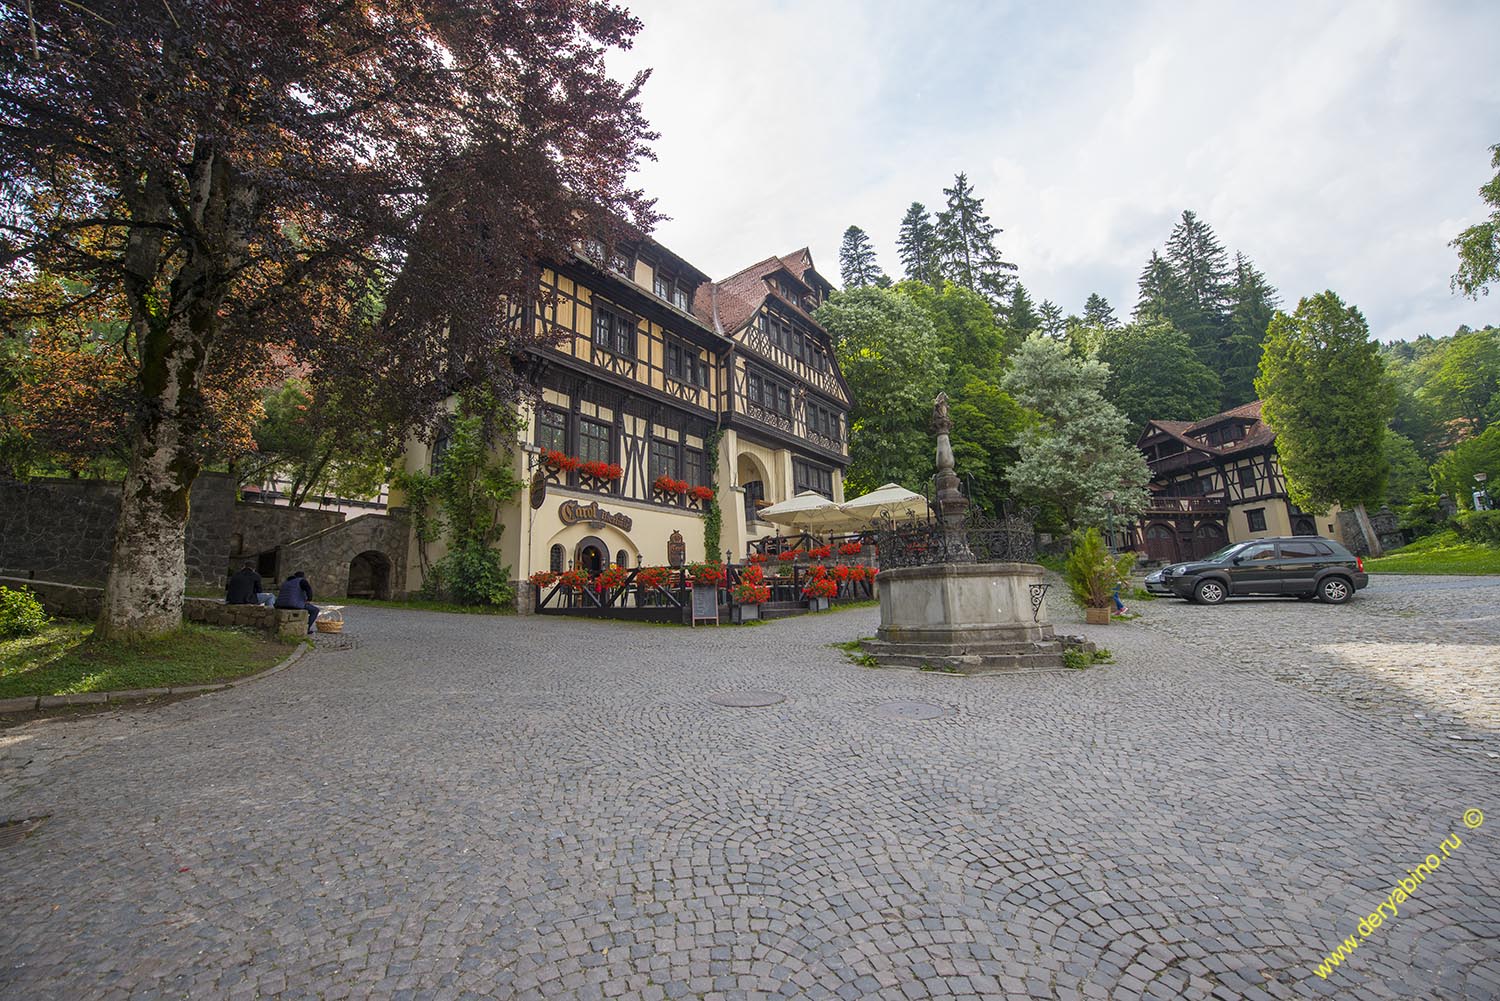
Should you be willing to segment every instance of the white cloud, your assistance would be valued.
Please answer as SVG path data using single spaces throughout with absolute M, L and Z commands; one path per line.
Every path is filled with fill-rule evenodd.
M 634 51 L 615 61 L 621 70 L 654 67 L 644 106 L 663 139 L 640 179 L 672 218 L 657 236 L 716 277 L 773 253 L 810 245 L 825 274 L 836 275 L 838 238 L 851 222 L 871 232 L 887 271 L 899 270 L 893 243 L 901 215 L 913 199 L 935 208 L 956 170 L 966 170 L 1003 233 L 1001 247 L 1033 294 L 1078 312 L 1089 291 L 1105 293 L 1122 316 L 1130 312 L 1139 270 L 1186 207 L 1208 220 L 1227 247 L 1247 253 L 1280 289 L 1286 303 L 1329 286 L 1363 309 L 1381 339 L 1448 333 L 1459 323 L 1500 322 L 1493 296 L 1476 304 L 1453 297 L 1446 284 L 1457 263 L 1447 241 L 1483 214 L 1476 188 L 1489 177 L 1487 146 L 1500 141 L 1500 90 L 1492 81 L 1500 7 L 1400 3 L 1080 6 L 1066 12 L 1038 5 L 861 3 L 856 0 L 732 4 L 645 0 L 632 6 L 647 25 Z

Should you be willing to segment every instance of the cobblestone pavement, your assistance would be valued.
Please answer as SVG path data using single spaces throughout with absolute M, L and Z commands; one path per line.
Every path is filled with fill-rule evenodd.
M 48 817 L 23 841 L 0 846 L 0 996 L 20 998 L 951 998 L 1492 998 L 1500 996 L 1500 780 L 1482 757 L 1437 752 L 1422 734 L 1297 688 L 1224 656 L 1234 643 L 1216 624 L 1244 623 L 1249 611 L 1153 604 L 1142 622 L 1096 630 L 1119 662 L 1083 671 L 971 680 L 860 668 L 825 644 L 874 632 L 874 610 L 847 611 L 745 628 L 695 629 L 353 609 L 346 614 L 357 648 L 318 651 L 275 678 L 155 710 L 28 726 L 0 734 L 0 818 Z M 1450 833 L 1463 842 L 1326 981 L 1312 967 Z M 1337 637 L 1333 621 L 1384 615 L 1373 597 L 1342 609 L 1262 605 L 1261 614 Z M 788 697 L 770 708 L 723 708 L 709 695 L 762 688 Z M 894 718 L 880 707 L 904 699 L 953 710 L 932 720 Z M 1493 817 L 1474 831 L 1460 819 L 1472 807 Z M 1300 630 L 1264 626 L 1280 642 Z
M 1376 574 L 1372 584 L 1342 608 L 1276 598 L 1232 600 L 1221 606 L 1201 607 L 1170 599 L 1135 604 L 1145 623 L 1192 645 L 1204 659 L 1243 665 L 1419 733 L 1439 747 L 1479 757 L 1500 768 L 1500 577 L 1415 577 Z

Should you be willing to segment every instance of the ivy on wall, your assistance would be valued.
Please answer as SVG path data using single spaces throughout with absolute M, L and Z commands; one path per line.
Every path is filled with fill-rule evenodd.
M 716 429 L 708 435 L 705 441 L 705 455 L 709 477 L 709 486 L 714 489 L 715 497 L 706 503 L 702 517 L 704 524 L 704 539 L 705 559 L 710 562 L 716 562 L 721 554 L 722 512 L 717 499 L 718 491 L 719 450 L 723 433 L 722 429 Z

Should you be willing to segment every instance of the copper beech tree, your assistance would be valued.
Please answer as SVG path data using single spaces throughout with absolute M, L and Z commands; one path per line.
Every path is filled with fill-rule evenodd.
M 285 351 L 306 370 L 369 386 L 370 419 L 420 425 L 458 382 L 487 384 L 502 403 L 518 392 L 510 358 L 538 334 L 515 319 L 538 288 L 538 261 L 557 257 L 584 236 L 614 226 L 642 232 L 656 221 L 652 204 L 626 180 L 653 138 L 636 99 L 643 76 L 622 83 L 606 73 L 605 53 L 629 46 L 640 25 L 623 8 L 595 0 L 532 2 L 437 0 L 263 3 L 256 0 L 33 0 L 0 9 L 0 267 L 68 277 L 97 294 L 121 294 L 128 310 L 121 356 L 130 360 L 129 461 L 98 635 L 133 639 L 181 625 L 189 489 L 203 464 L 211 372 L 234 369 L 225 360 Z

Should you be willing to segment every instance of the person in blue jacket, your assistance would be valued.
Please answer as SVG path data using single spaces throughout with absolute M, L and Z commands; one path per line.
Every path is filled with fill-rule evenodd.
M 279 609 L 306 609 L 308 617 L 308 634 L 314 633 L 314 624 L 320 611 L 319 607 L 311 603 L 313 593 L 310 583 L 302 571 L 297 571 L 283 581 L 276 596 L 275 607 Z

